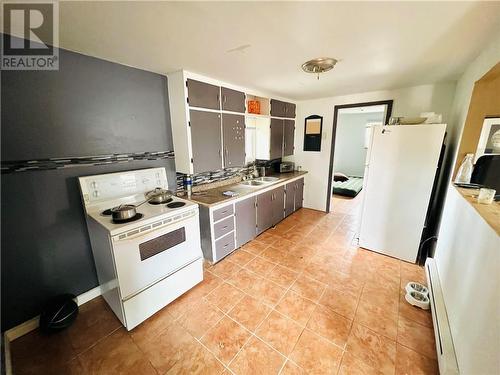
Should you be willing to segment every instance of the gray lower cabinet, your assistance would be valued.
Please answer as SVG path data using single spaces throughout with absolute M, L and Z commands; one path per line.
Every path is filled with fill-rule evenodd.
M 193 157 L 193 168 L 195 173 L 218 170 L 222 168 L 221 147 L 221 115 L 213 112 L 190 110 L 190 117 L 191 137 Z
M 284 203 L 285 195 L 284 197 L 285 187 L 281 186 L 270 191 L 257 195 L 257 235 L 280 222 L 284 217 Z
M 210 84 L 190 79 L 187 79 L 188 102 L 191 107 L 196 107 L 219 110 L 220 108 L 220 87 Z
M 241 201 L 235 203 L 235 211 L 236 233 L 236 247 L 240 247 L 246 243 L 252 240 L 256 235 L 256 197 L 252 196 L 254 197 L 247 198 Z
M 292 181 L 294 182 L 287 183 L 285 186 L 285 217 L 289 216 L 291 214 L 295 211 L 295 197 L 296 185 L 296 181 Z
M 294 196 L 295 204 L 295 211 L 302 207 L 303 205 L 303 200 L 304 182 L 304 178 L 300 178 L 300 179 L 294 182 L 295 186 L 295 192 Z
M 285 187 L 285 217 L 289 215 L 302 207 L 303 198 L 303 194 L 304 178 L 301 178 L 297 180 L 286 184 Z
M 234 112 L 244 113 L 246 108 L 245 105 L 245 93 L 240 91 L 235 90 L 223 87 L 221 89 L 221 94 L 222 110 Z
M 272 203 L 273 191 L 268 191 L 257 195 L 256 199 L 257 209 L 257 234 L 259 234 L 271 227 L 273 224 L 273 207 Z
M 289 156 L 294 154 L 294 141 L 295 125 L 295 121 L 293 120 L 283 120 L 283 156 Z
M 283 120 L 279 119 L 271 119 L 270 128 L 270 159 L 276 159 L 282 157 L 283 147 Z
M 223 141 L 224 157 L 224 168 L 235 167 L 240 167 L 245 165 L 245 119 L 243 115 L 227 114 L 223 113 L 222 116 Z
M 273 220 L 272 225 L 278 224 L 284 217 L 284 210 L 285 188 L 286 187 L 282 186 L 272 190 L 273 194 L 272 201 L 272 214 Z

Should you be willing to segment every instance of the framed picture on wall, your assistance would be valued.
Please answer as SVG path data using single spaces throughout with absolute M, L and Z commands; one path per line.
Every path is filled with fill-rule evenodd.
M 305 118 L 304 135 L 304 144 L 303 151 L 321 151 L 321 145 L 322 127 L 323 117 L 316 115 L 312 115 Z
M 485 118 L 483 124 L 475 156 L 474 163 L 483 155 L 500 154 L 500 117 L 491 117 L 489 118 Z

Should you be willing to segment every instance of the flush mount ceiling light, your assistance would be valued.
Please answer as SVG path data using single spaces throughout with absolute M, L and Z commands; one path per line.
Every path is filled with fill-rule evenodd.
M 339 60 L 332 58 L 316 58 L 305 62 L 302 66 L 303 72 L 317 74 L 317 78 L 319 81 L 319 74 L 326 72 L 332 69 Z

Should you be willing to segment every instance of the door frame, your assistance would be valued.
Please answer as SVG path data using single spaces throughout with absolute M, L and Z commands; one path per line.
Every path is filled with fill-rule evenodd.
M 326 212 L 329 213 L 330 209 L 332 190 L 333 164 L 334 156 L 336 135 L 338 116 L 338 111 L 342 109 L 351 108 L 370 106 L 379 105 L 386 105 L 387 107 L 385 119 L 385 124 L 387 124 L 392 114 L 393 101 L 391 98 L 390 100 L 386 100 L 367 102 L 355 103 L 351 104 L 335 105 L 334 108 L 334 112 L 332 134 L 329 167 L 328 179 L 327 188 L 327 193 Z

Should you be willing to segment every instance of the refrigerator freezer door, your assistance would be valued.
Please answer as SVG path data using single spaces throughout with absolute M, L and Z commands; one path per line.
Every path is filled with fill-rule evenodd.
M 411 262 L 416 261 L 422 231 L 425 219 L 446 127 L 445 123 L 436 125 L 390 126 L 374 126 L 369 164 L 366 169 L 363 207 L 359 242 L 361 247 Z

